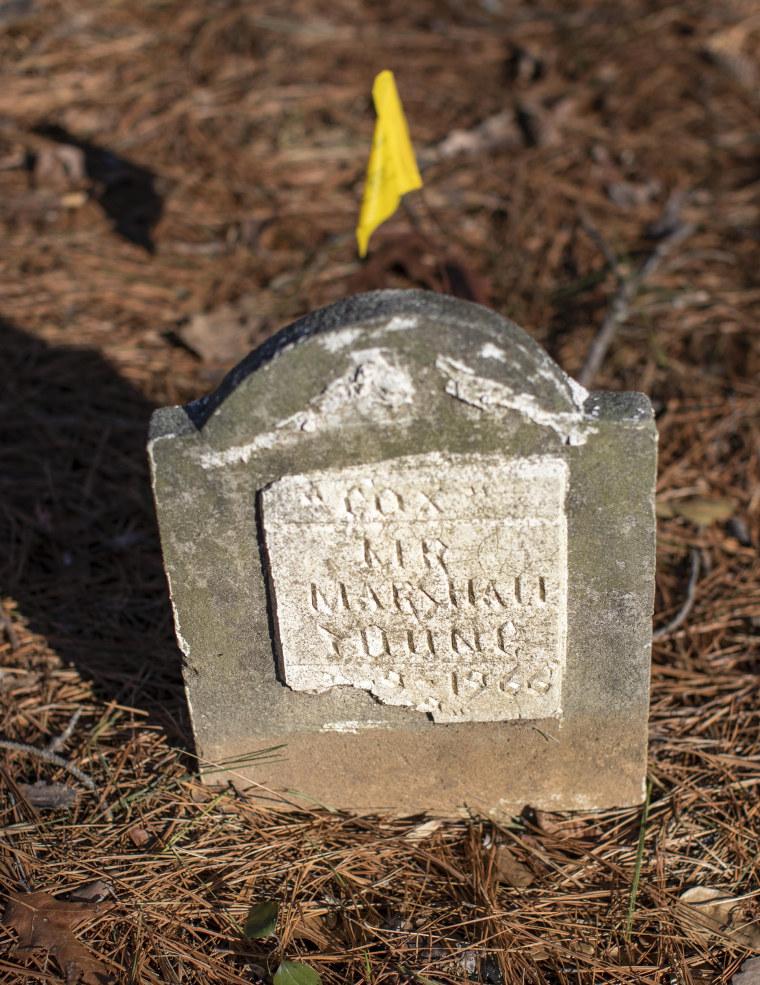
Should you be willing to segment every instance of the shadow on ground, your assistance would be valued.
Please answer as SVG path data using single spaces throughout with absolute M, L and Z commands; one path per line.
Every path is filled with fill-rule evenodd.
M 175 644 L 150 488 L 145 441 L 152 406 L 92 350 L 49 346 L 0 320 L 0 361 L 4 376 L 0 397 L 0 594 L 12 597 L 32 630 L 43 636 L 54 650 L 89 679 L 102 699 L 142 709 L 168 729 L 173 741 L 189 742 L 189 727 L 181 683 L 180 656 Z
M 103 147 L 78 138 L 61 127 L 52 125 L 36 127 L 33 132 L 56 142 L 60 145 L 79 148 L 84 156 L 84 169 L 87 177 L 92 183 L 92 194 L 109 218 L 116 233 L 152 254 L 155 250 L 153 231 L 163 212 L 163 200 L 157 189 L 157 176 L 151 171 L 139 166 Z

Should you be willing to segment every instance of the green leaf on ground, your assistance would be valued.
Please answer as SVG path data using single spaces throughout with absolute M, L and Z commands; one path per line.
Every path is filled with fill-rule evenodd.
M 279 905 L 278 900 L 266 900 L 251 907 L 247 915 L 242 931 L 244 936 L 248 939 L 257 939 L 269 936 L 274 932 L 278 915 Z
M 315 970 L 308 966 L 298 962 L 283 960 L 275 973 L 273 980 L 274 985 L 321 985 L 321 979 Z

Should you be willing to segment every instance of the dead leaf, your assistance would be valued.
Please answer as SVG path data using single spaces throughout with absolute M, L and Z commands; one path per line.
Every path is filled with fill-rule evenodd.
M 547 960 L 551 955 L 551 951 L 539 943 L 534 944 L 536 945 L 530 945 L 525 949 L 532 959 L 532 960 L 537 962 Z
M 423 150 L 420 154 L 420 164 L 423 166 L 465 154 L 471 156 L 483 154 L 498 150 L 517 147 L 522 143 L 520 131 L 516 121 L 514 112 L 509 108 L 485 119 L 469 130 L 454 129 L 439 143 Z
M 28 893 L 9 892 L 9 902 L 2 919 L 4 926 L 12 928 L 18 936 L 18 951 L 44 949 L 54 956 L 62 971 L 68 985 L 75 985 L 80 979 L 88 985 L 103 985 L 114 980 L 103 963 L 92 955 L 73 935 L 73 930 L 81 924 L 102 914 L 104 907 L 101 903 L 71 902 L 62 901 L 43 891 Z
M 535 877 L 532 871 L 524 864 L 517 859 L 510 849 L 505 846 L 497 846 L 495 852 L 494 869 L 496 880 L 501 883 L 516 888 L 525 888 L 535 882 Z
M 60 203 L 63 208 L 74 210 L 80 208 L 86 204 L 89 199 L 89 195 L 87 191 L 79 191 L 67 192 L 61 196 Z
M 422 841 L 431 835 L 443 825 L 442 820 L 436 819 L 432 819 L 417 825 L 409 830 L 403 837 L 403 840 L 408 842 L 417 843 Z
M 597 949 L 592 945 L 582 941 L 571 941 L 568 945 L 570 950 L 574 951 L 576 953 L 585 955 L 591 957 L 595 955 Z
M 84 885 L 78 889 L 73 891 L 69 895 L 69 902 L 74 902 L 99 903 L 112 893 L 112 888 L 110 884 L 100 878 L 90 883 Z
M 709 499 L 702 497 L 689 497 L 681 500 L 657 501 L 656 506 L 656 515 L 661 518 L 668 518 L 679 516 L 698 525 L 708 526 L 729 519 L 735 511 L 736 507 L 734 503 L 728 500 L 718 499 Z
M 738 23 L 717 31 L 708 38 L 704 46 L 704 52 L 711 60 L 745 88 L 752 90 L 757 86 L 759 74 L 758 65 L 753 56 L 757 49 L 757 38 L 750 37 L 760 29 L 760 16 L 755 14 Z
M 611 201 L 623 208 L 631 208 L 643 206 L 655 200 L 661 191 L 661 185 L 655 178 L 645 182 L 633 182 L 623 179 L 616 181 L 611 181 L 605 186 L 605 190 Z
M 580 839 L 596 833 L 594 828 L 582 821 L 575 818 L 566 818 L 561 815 L 534 809 L 536 823 L 541 830 L 549 834 L 570 838 Z
M 235 303 L 222 306 L 213 311 L 194 315 L 189 322 L 178 330 L 178 335 L 182 342 L 206 362 L 217 363 L 236 363 L 243 359 L 261 340 L 266 320 L 256 313 L 256 300 L 252 294 L 240 298 Z
M 78 791 L 69 787 L 65 784 L 56 782 L 46 782 L 41 780 L 31 784 L 18 783 L 19 790 L 32 806 L 42 810 L 49 809 L 72 808 L 76 803 L 79 795 Z
M 739 972 L 732 977 L 732 985 L 760 985 L 760 957 L 756 957 L 748 960 L 743 963 Z
M 739 900 L 726 896 L 725 892 L 707 887 L 698 886 L 685 891 L 680 897 L 676 905 L 676 916 L 686 931 L 700 938 L 709 939 L 714 933 L 727 938 L 742 946 L 753 948 L 760 948 L 760 925 L 756 922 L 747 923 L 744 919 Z
M 290 929 L 290 938 L 310 941 L 322 949 L 327 948 L 329 941 L 326 933 L 331 929 L 326 919 L 327 911 L 321 908 L 315 912 L 305 908 L 300 914 Z
M 37 153 L 34 162 L 34 175 L 35 183 L 38 188 L 65 189 L 79 184 L 86 178 L 85 155 L 81 148 L 66 144 L 60 144 L 40 149 Z
M 39 679 L 40 674 L 20 672 L 9 668 L 0 668 L 0 691 L 28 688 L 34 685 Z M 0 617 L 0 629 L 4 628 L 2 624 L 2 620 Z
M 134 845 L 139 848 L 143 847 L 152 841 L 154 836 L 144 828 L 138 825 L 134 825 L 128 829 L 127 833 Z
M 696 498 L 679 501 L 674 506 L 676 513 L 691 522 L 705 526 L 725 520 L 731 517 L 736 508 L 734 504 L 727 500 L 711 500 L 695 497 Z

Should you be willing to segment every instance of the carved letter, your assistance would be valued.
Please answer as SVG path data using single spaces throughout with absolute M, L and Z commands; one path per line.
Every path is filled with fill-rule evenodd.
M 352 515 L 359 515 L 366 511 L 367 501 L 365 494 L 358 486 L 352 486 L 348 491 L 345 500 L 345 504 L 346 512 Z
M 439 514 L 443 512 L 441 509 L 433 500 L 430 496 L 418 489 L 417 495 L 422 498 L 420 513 L 429 515 L 434 512 Z
M 389 488 L 384 488 L 375 496 L 375 504 L 378 511 L 386 517 L 402 510 L 403 510 L 403 499 L 395 492 Z
M 453 650 L 458 654 L 469 656 L 473 653 L 481 649 L 478 634 L 474 630 L 469 640 L 461 629 L 453 628 L 451 635 L 451 641 Z
M 505 602 L 506 594 L 504 590 L 500 592 L 494 580 L 490 580 L 487 584 L 482 596 L 481 603 L 485 606 L 491 609 L 503 608 L 507 607 Z
M 511 620 L 499 626 L 497 630 L 497 643 L 500 649 L 506 653 L 515 654 L 515 646 L 516 642 L 515 638 L 516 632 L 515 627 Z
M 370 626 L 361 631 L 362 640 L 365 652 L 368 656 L 377 657 L 389 653 L 387 636 L 383 630 L 376 626 Z
M 336 655 L 340 655 L 340 650 L 338 644 L 344 638 L 339 634 L 335 633 L 323 626 L 317 624 L 317 628 L 319 631 L 331 645 L 332 651 Z
M 345 585 L 342 583 L 338 583 L 334 590 L 334 596 L 331 598 L 327 596 L 326 592 L 317 587 L 315 583 L 311 583 L 311 606 L 315 611 L 325 613 L 332 614 L 342 609 L 347 610 L 349 607 Z
M 377 567 L 382 566 L 382 561 L 376 552 L 372 547 L 368 538 L 363 538 L 364 556 L 364 560 L 367 565 L 371 567 Z
M 393 598 L 395 607 L 398 611 L 417 615 L 411 600 L 411 593 L 415 590 L 413 585 L 409 581 L 397 582 L 393 584 Z
M 423 554 L 425 563 L 427 567 L 431 568 L 435 566 L 439 566 L 445 571 L 447 571 L 446 565 L 443 559 L 443 555 L 448 549 L 447 545 L 443 544 L 439 539 L 427 540 L 423 541 Z
M 435 654 L 432 632 L 428 630 L 417 631 L 413 630 L 406 630 L 407 647 L 410 654 L 420 655 Z
M 362 610 L 367 611 L 375 611 L 384 608 L 374 590 L 368 583 L 364 583 L 363 591 L 357 602 L 358 607 Z

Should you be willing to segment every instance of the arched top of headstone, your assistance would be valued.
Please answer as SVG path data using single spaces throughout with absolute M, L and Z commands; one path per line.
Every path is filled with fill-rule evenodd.
M 304 432 L 319 426 L 319 420 L 350 424 L 368 416 L 389 422 L 407 417 L 437 389 L 480 412 L 515 411 L 536 424 L 560 430 L 571 444 L 575 425 L 582 420 L 587 392 L 560 369 L 531 337 L 511 321 L 476 304 L 424 291 L 388 290 L 354 296 L 306 316 L 278 333 L 234 368 L 214 393 L 184 408 L 195 429 L 226 430 L 232 418 L 287 428 L 286 419 L 299 413 L 307 415 L 298 425 Z

